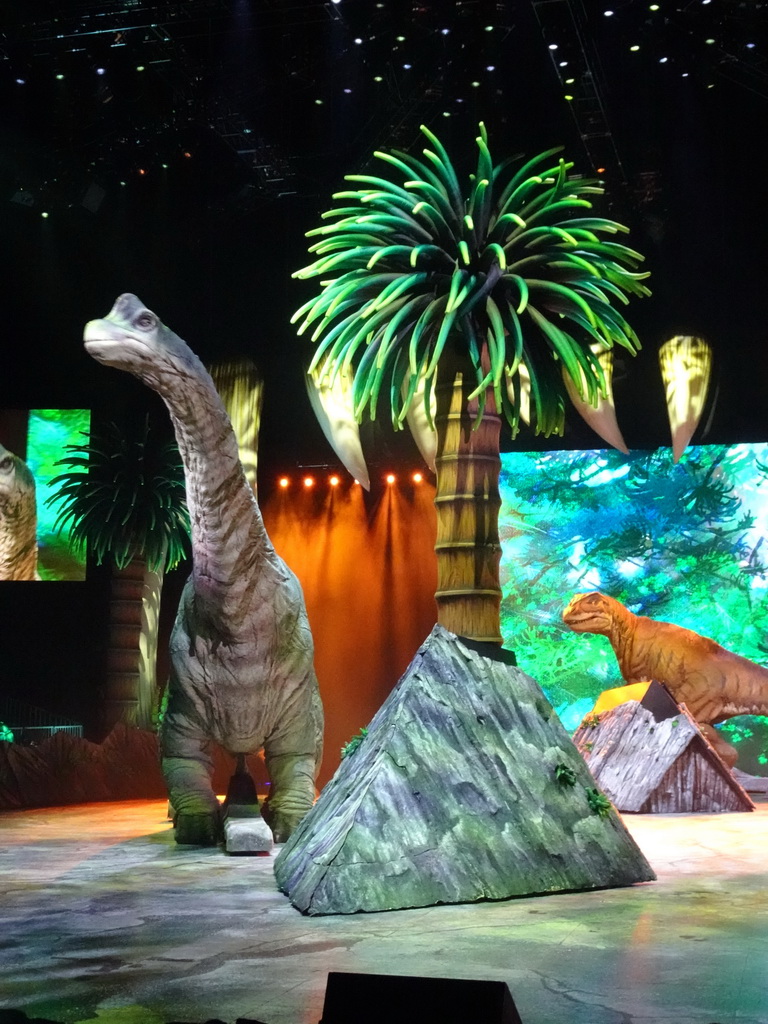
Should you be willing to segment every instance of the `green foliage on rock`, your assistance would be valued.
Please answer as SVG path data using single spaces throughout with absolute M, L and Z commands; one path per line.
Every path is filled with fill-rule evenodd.
M 353 738 L 341 747 L 341 758 L 344 759 L 354 754 L 357 750 L 367 735 L 368 731 L 367 727 L 362 727 L 359 732 L 359 733 L 352 737 Z
M 607 817 L 610 813 L 612 809 L 612 805 L 608 799 L 596 789 L 590 788 L 586 790 L 587 796 L 587 801 L 592 812 L 602 818 Z
M 573 787 L 576 782 L 576 773 L 572 767 L 563 762 L 559 762 L 555 767 L 555 776 L 557 781 L 561 786 L 568 787 Z

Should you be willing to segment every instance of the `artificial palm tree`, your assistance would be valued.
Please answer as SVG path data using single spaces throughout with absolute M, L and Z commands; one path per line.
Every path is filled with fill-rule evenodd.
M 344 204 L 322 215 L 329 223 L 310 231 L 317 260 L 294 275 L 300 278 L 323 276 L 322 291 L 294 314 L 301 333 L 311 327 L 318 346 L 310 370 L 330 380 L 353 373 L 355 417 L 375 416 L 383 390 L 396 428 L 402 427 L 413 401 L 423 401 L 427 416 L 437 433 L 437 488 L 438 622 L 461 636 L 501 642 L 498 520 L 501 417 L 518 433 L 524 387 L 530 387 L 530 419 L 538 434 L 562 433 L 569 389 L 592 407 L 607 395 L 609 384 L 601 355 L 617 343 L 633 353 L 640 347 L 636 335 L 612 301 L 649 293 L 637 269 L 641 255 L 606 237 L 628 230 L 614 221 L 591 215 L 591 196 L 603 193 L 599 182 L 569 175 L 572 166 L 549 150 L 515 169 L 513 160 L 493 165 L 483 124 L 479 127 L 477 172 L 470 176 L 467 199 L 445 148 L 428 128 L 421 129 L 431 144 L 421 159 L 398 151 L 374 154 L 402 179 L 402 183 L 365 173 L 346 176 L 359 187 L 334 195 Z
M 156 678 L 159 609 L 165 569 L 173 569 L 186 555 L 189 524 L 182 464 L 175 443 L 157 441 L 146 419 L 135 437 L 128 435 L 112 422 L 92 433 L 84 444 L 67 446 L 68 455 L 57 464 L 71 467 L 50 482 L 56 490 L 46 503 L 59 505 L 56 529 L 71 524 L 70 543 L 75 550 L 89 549 L 98 564 L 111 560 L 113 564 L 106 677 L 101 726 L 105 732 L 118 721 L 150 729 L 159 696 Z

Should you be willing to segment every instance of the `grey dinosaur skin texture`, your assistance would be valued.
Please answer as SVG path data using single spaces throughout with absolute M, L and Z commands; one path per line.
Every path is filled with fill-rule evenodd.
M 100 363 L 130 372 L 159 394 L 169 409 L 184 467 L 192 531 L 193 569 L 183 591 L 170 644 L 171 664 L 168 705 L 160 733 L 163 770 L 173 810 L 176 842 L 213 846 L 221 837 L 220 808 L 211 785 L 211 739 L 234 755 L 264 750 L 271 786 L 264 813 L 277 842 L 284 842 L 313 803 L 322 749 L 323 715 L 313 663 L 313 645 L 302 592 L 297 579 L 275 551 L 264 528 L 261 514 L 240 462 L 235 435 L 212 380 L 196 355 L 132 294 L 121 295 L 106 318 L 87 323 L 84 336 L 86 350 Z
M 31 472 L 23 460 L 0 445 L 0 580 L 14 580 L 27 581 L 40 579 L 37 571 L 38 555 L 36 532 L 37 523 L 35 497 L 35 482 Z

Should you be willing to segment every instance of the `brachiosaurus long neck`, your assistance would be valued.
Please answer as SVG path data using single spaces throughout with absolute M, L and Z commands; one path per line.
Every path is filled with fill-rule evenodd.
M 184 467 L 192 537 L 194 595 L 204 600 L 213 614 L 223 622 L 239 621 L 238 613 L 253 591 L 254 575 L 281 564 L 266 533 L 259 508 L 240 462 L 236 438 L 228 416 L 210 376 L 194 355 L 186 367 L 175 366 L 173 373 L 159 373 L 153 385 L 168 406 Z

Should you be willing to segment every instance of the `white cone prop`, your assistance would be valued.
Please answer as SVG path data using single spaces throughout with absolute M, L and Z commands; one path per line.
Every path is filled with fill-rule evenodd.
M 359 427 L 354 415 L 351 378 L 347 375 L 338 374 L 332 383 L 330 376 L 323 373 L 322 367 L 307 375 L 307 389 L 314 413 L 329 443 L 346 469 L 366 490 L 370 490 L 370 480 L 360 441 Z
M 527 366 L 521 361 L 517 371 L 520 390 L 520 418 L 527 426 L 530 425 L 530 406 L 531 398 L 530 377 Z M 513 381 L 507 375 L 506 380 L 507 393 L 510 401 L 514 406 L 515 398 L 515 389 Z
M 613 356 L 611 351 L 596 345 L 590 347 L 598 359 L 602 368 L 606 384 L 605 396 L 600 396 L 595 407 L 581 397 L 569 374 L 564 371 L 563 376 L 567 392 L 573 405 L 591 429 L 608 444 L 626 454 L 629 452 L 618 425 L 615 409 L 612 386 Z
M 426 379 L 423 375 L 420 379 L 406 415 L 406 419 L 412 436 L 429 470 L 434 473 L 437 447 L 437 435 L 427 416 L 424 401 Z M 430 406 L 430 413 L 433 424 L 436 410 L 436 402 L 433 390 L 431 397 Z M 403 386 L 403 392 L 407 391 L 407 379 Z
M 673 459 L 677 463 L 691 439 L 702 416 L 708 390 L 712 363 L 712 350 L 705 340 L 694 336 L 678 335 L 665 342 L 659 350 L 659 361 L 666 394 L 666 399 L 672 439 Z

